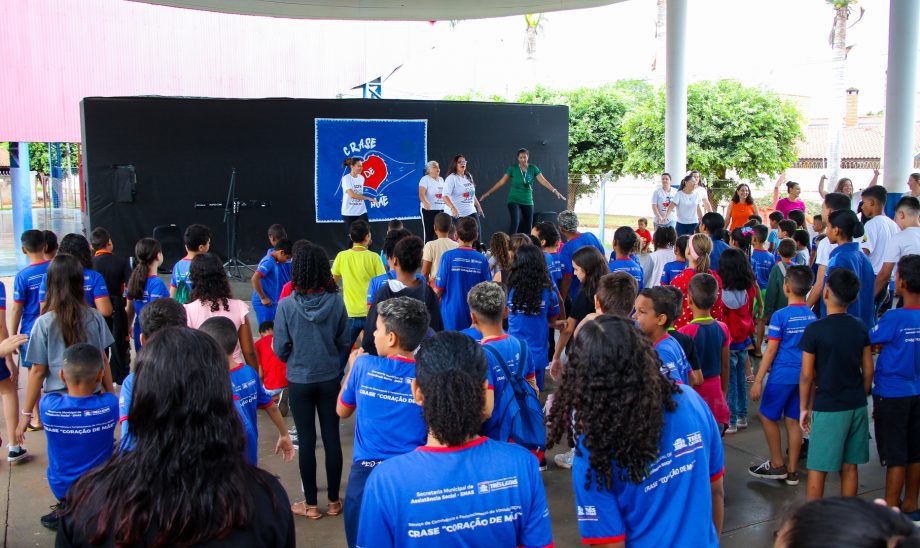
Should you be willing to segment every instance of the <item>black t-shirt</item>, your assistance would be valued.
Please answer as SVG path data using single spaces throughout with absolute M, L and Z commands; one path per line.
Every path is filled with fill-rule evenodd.
M 93 258 L 93 267 L 104 279 L 110 297 L 122 297 L 126 285 L 130 277 L 131 271 L 130 264 L 128 259 L 109 253 L 101 253 Z
M 577 326 L 587 315 L 595 312 L 594 294 L 589 294 L 582 288 L 575 297 L 573 301 L 571 310 L 569 312 L 569 316 L 575 320 Z
M 440 332 L 443 328 L 440 312 L 440 304 L 437 296 L 428 284 L 422 282 L 414 287 L 406 287 L 398 291 L 393 291 L 390 286 L 390 280 L 377 290 L 365 321 L 364 336 L 361 347 L 365 352 L 372 355 L 377 355 L 373 334 L 376 327 L 377 313 L 377 304 L 392 298 L 406 296 L 420 301 L 425 304 L 430 316 L 429 331 Z
M 813 411 L 845 411 L 859 408 L 868 405 L 861 366 L 864 348 L 869 345 L 868 331 L 862 320 L 848 313 L 833 314 L 812 323 L 805 328 L 799 346 L 801 350 L 815 355 L 815 374 L 816 392 Z
M 252 495 L 252 514 L 249 528 L 233 531 L 228 537 L 203 543 L 197 546 L 248 548 L 254 546 L 295 547 L 296 543 L 293 515 L 290 511 L 290 501 L 284 489 L 276 477 L 262 470 L 257 471 L 271 491 L 253 477 L 249 481 L 248 490 Z M 65 515 L 59 524 L 56 540 L 56 547 L 63 548 L 89 546 L 95 532 L 96 518 L 101 508 L 101 490 L 97 490 L 95 497 L 82 507 L 75 509 L 74 513 Z M 150 545 L 155 537 L 156 531 L 150 530 L 140 546 Z M 91 546 L 111 547 L 115 545 L 110 537 L 100 544 Z

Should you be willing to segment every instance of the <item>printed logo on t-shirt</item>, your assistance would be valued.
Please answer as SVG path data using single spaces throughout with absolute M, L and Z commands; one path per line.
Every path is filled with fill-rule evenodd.
M 577 508 L 577 519 L 580 521 L 598 521 L 598 516 L 596 507 L 592 505 L 588 505 L 584 506 L 578 505 Z

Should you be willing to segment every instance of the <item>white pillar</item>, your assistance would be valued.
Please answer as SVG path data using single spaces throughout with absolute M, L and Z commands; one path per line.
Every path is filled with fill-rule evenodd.
M 918 62 L 918 27 L 920 27 L 920 1 L 890 0 L 885 116 L 885 130 L 883 164 L 883 183 L 888 192 L 903 193 L 907 188 L 906 179 L 913 170 L 913 157 L 916 85 Z
M 666 99 L 665 122 L 665 170 L 671 174 L 674 180 L 679 182 L 686 173 L 687 166 L 687 83 L 685 61 L 686 56 L 688 0 L 667 0 L 666 25 L 666 64 L 665 89 Z

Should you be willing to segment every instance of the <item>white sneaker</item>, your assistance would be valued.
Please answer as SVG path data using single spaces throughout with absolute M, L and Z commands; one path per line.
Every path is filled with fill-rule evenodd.
M 567 469 L 571 469 L 574 458 L 574 448 L 562 454 L 554 455 L 554 462 L 558 467 Z
M 737 428 L 740 429 L 744 429 L 748 428 L 748 422 L 746 417 L 742 418 L 738 418 L 737 423 Z
M 738 426 L 734 424 L 730 424 L 724 433 L 725 435 L 736 434 L 738 431 Z

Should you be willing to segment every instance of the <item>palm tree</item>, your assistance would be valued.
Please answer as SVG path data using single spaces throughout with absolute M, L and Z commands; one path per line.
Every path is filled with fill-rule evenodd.
M 834 19 L 829 41 L 833 51 L 832 56 L 831 96 L 828 118 L 827 158 L 828 176 L 834 186 L 839 178 L 841 159 L 841 146 L 845 108 L 845 63 L 849 49 L 846 44 L 846 34 L 848 26 L 848 21 L 858 0 L 825 0 L 834 10 Z M 859 16 L 853 24 L 858 23 L 865 11 L 860 8 Z

